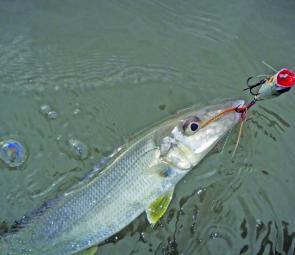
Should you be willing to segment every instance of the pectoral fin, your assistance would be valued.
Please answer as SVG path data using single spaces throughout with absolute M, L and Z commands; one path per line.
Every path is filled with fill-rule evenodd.
M 174 191 L 174 189 L 171 189 L 160 196 L 154 201 L 150 204 L 146 210 L 147 218 L 150 224 L 155 225 L 165 213 L 172 199 Z
M 164 177 L 164 178 L 168 177 L 172 177 L 175 173 L 175 169 L 171 167 L 167 164 L 162 162 L 162 163 L 157 164 L 151 167 L 147 173 L 150 174 L 156 174 L 160 176 L 160 177 Z

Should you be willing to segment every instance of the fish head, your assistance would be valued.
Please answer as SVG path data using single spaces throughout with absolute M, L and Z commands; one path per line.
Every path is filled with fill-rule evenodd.
M 234 108 L 245 104 L 244 100 L 228 100 L 220 104 L 209 106 L 198 110 L 194 107 L 190 108 L 179 114 L 176 118 L 174 125 L 170 127 L 169 135 L 162 139 L 161 146 L 161 152 L 165 161 L 177 168 L 183 170 L 189 170 L 196 166 L 201 159 L 208 154 L 211 149 L 238 123 L 240 122 L 242 117 L 241 114 L 235 111 L 226 111 L 229 109 L 234 109 Z

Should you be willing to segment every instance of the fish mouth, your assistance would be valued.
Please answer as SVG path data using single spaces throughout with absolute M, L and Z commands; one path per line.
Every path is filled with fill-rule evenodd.
M 243 119 L 243 112 L 238 111 L 237 108 L 245 105 L 245 101 L 242 99 L 236 99 L 238 100 L 233 100 L 227 101 L 223 107 L 215 114 L 201 124 L 202 129 L 203 128 L 216 121 L 220 119 L 221 118 L 226 118 L 226 116 L 230 115 L 230 116 L 234 115 L 234 117 L 232 120 L 232 122 L 236 124 L 237 123 Z
M 207 135 L 213 137 L 213 138 L 209 144 L 213 145 L 215 144 L 230 131 L 233 127 L 239 123 L 241 124 L 236 145 L 234 151 L 233 155 L 234 155 L 240 140 L 242 129 L 246 114 L 246 110 L 244 111 L 240 110 L 245 108 L 245 100 L 241 99 L 234 100 L 229 100 L 224 103 L 219 109 L 220 110 L 215 110 L 215 114 L 212 114 L 209 119 L 202 123 L 201 128 L 205 128 Z
M 241 106 L 245 104 L 245 100 L 241 99 L 236 99 L 238 100 L 234 100 L 232 103 L 232 106 L 235 108 Z
M 238 107 L 246 105 L 245 104 L 245 100 L 241 99 L 238 99 L 232 102 L 232 107 L 233 109 L 237 109 Z M 235 111 L 235 117 L 238 122 L 241 122 L 239 121 L 243 120 L 243 114 L 239 112 Z

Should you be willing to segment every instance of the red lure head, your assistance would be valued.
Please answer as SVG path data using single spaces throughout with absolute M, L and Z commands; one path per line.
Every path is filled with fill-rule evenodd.
M 293 87 L 291 86 L 295 85 L 295 73 L 292 71 L 286 68 L 283 68 L 275 75 L 276 79 L 276 84 L 281 87 L 288 88 Z

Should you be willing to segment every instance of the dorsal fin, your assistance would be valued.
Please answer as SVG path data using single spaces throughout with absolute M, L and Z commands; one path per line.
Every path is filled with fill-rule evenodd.
M 103 172 L 107 165 L 115 159 L 118 155 L 124 151 L 124 147 L 119 147 L 112 152 L 112 153 L 107 156 L 103 157 L 99 162 L 92 167 L 90 171 L 86 173 L 78 183 L 74 185 L 68 190 L 64 193 L 64 196 L 66 196 L 84 187 L 85 187 L 86 184 L 89 183 L 96 177 Z
M 110 154 L 102 158 L 99 162 L 94 165 L 90 171 L 86 173 L 82 179 L 82 181 L 85 180 L 91 179 L 102 171 L 108 163 L 109 163 L 123 150 L 123 146 L 117 148 Z

